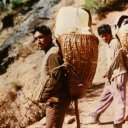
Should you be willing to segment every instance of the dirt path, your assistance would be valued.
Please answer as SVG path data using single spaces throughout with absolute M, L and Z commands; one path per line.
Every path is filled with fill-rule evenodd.
M 100 120 L 100 124 L 95 124 L 87 125 L 86 122 L 87 119 L 89 114 L 90 114 L 90 112 L 94 111 L 94 110 L 96 107 L 97 106 L 100 95 L 103 89 L 104 84 L 100 84 L 102 85 L 95 85 L 93 89 L 89 91 L 86 97 L 87 98 L 80 99 L 79 102 L 79 112 L 80 116 L 81 128 L 113 128 L 113 124 L 112 124 L 114 113 L 114 107 L 112 103 L 107 110 L 101 115 Z M 126 120 L 124 126 L 123 124 L 123 128 L 128 128 L 128 95 L 127 93 L 127 98 L 126 111 Z M 71 124 L 68 124 L 68 125 L 64 123 L 64 124 L 63 128 L 77 128 L 76 126 L 76 122 L 75 122 Z M 127 86 L 127 91 L 128 93 L 128 84 Z

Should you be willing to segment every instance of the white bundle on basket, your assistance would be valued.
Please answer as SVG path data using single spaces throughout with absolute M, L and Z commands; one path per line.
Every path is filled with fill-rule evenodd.
M 56 38 L 61 35 L 72 32 L 82 33 L 86 33 L 90 31 L 87 31 L 91 28 L 88 27 L 89 21 L 89 16 L 88 12 L 87 12 L 81 8 L 71 7 L 72 6 L 68 6 L 66 7 L 62 7 L 59 11 L 56 18 L 55 30 L 54 34 L 55 32 L 55 36 Z

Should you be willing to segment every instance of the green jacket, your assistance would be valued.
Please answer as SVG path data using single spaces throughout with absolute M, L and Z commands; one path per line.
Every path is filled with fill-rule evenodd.
M 61 56 L 57 53 L 51 53 L 48 58 L 47 61 L 46 66 L 45 64 L 47 78 L 48 78 L 45 84 L 41 98 L 41 101 L 44 102 L 45 102 L 52 97 L 54 97 L 59 100 L 56 102 L 67 99 L 69 98 L 69 94 L 67 82 L 66 73 L 64 69 L 62 67 L 56 70 L 54 70 L 54 69 L 62 64 L 63 64 L 63 60 Z M 52 71 L 52 76 L 51 74 Z

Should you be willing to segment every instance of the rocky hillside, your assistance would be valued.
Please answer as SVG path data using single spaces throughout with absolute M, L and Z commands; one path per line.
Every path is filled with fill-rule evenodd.
M 77 7 L 83 4 L 83 0 L 40 0 L 34 3 L 26 9 L 19 8 L 14 11 L 10 14 L 4 16 L 0 15 L 1 20 L 0 43 L 0 128 L 20 128 L 26 127 L 40 120 L 44 116 L 43 105 L 33 101 L 38 93 L 38 87 L 40 75 L 40 68 L 44 52 L 40 51 L 36 50 L 36 49 L 33 43 L 33 37 L 30 33 L 35 24 L 40 23 L 46 24 L 54 29 L 56 15 L 59 9 L 63 6 L 71 5 Z M 99 58 L 98 65 L 95 77 L 93 81 L 94 85 L 104 83 L 103 75 L 106 70 L 104 67 L 106 67 L 104 49 L 104 47 L 101 43 L 99 46 Z M 96 27 L 103 23 L 110 23 L 110 25 L 113 25 L 113 21 L 120 15 L 124 14 L 128 14 L 128 10 L 126 10 L 122 12 L 118 12 L 118 11 L 108 14 L 106 18 L 101 21 L 98 20 L 96 15 L 92 14 L 93 28 L 94 33 L 96 34 Z

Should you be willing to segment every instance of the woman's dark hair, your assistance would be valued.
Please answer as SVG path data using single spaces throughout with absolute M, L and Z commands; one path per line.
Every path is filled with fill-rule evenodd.
M 37 31 L 41 33 L 46 36 L 51 35 L 52 35 L 52 33 L 49 27 L 45 25 L 41 25 L 43 26 L 35 26 L 34 29 L 33 33 L 35 33 Z
M 105 33 L 113 34 L 112 33 L 110 25 L 106 24 L 104 24 L 98 27 L 98 34 L 101 35 Z
M 122 15 L 119 19 L 117 23 L 117 25 L 120 29 L 122 22 L 123 24 L 124 19 L 127 19 L 128 22 L 128 15 Z

